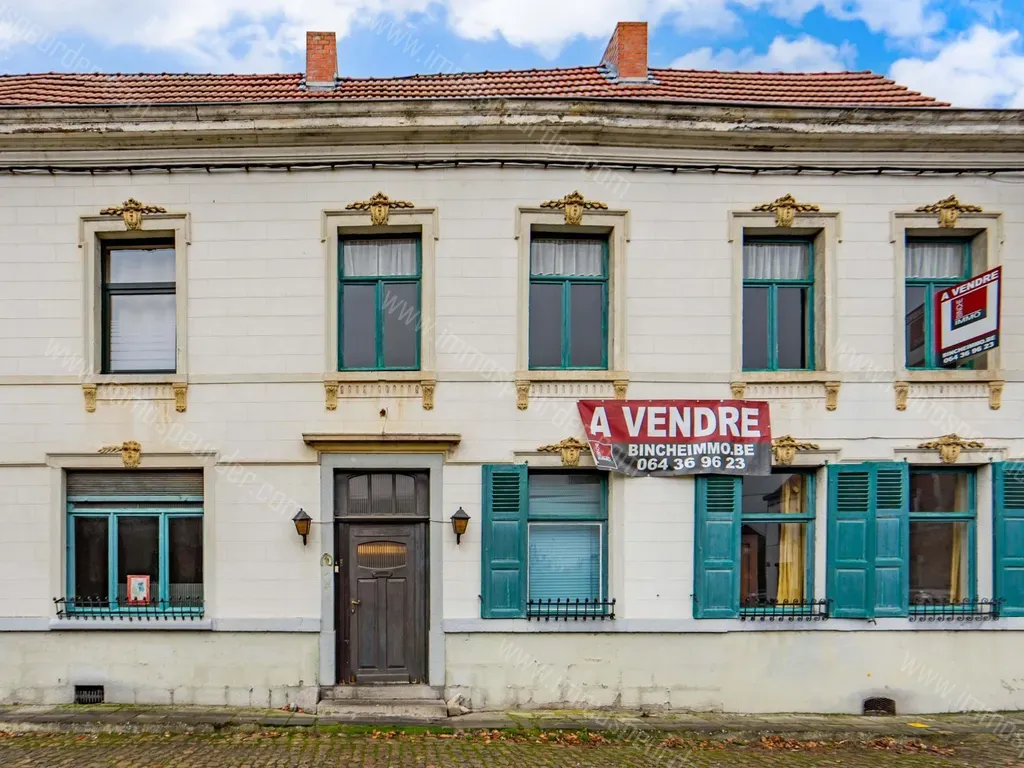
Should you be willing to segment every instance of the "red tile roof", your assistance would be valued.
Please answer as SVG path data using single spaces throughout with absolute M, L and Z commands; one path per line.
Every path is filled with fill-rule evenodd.
M 598 67 L 411 76 L 397 78 L 339 79 L 334 90 L 306 90 L 302 74 L 239 75 L 187 74 L 54 74 L 0 75 L 0 106 L 83 105 L 118 105 L 293 101 L 486 98 L 565 98 L 718 103 L 756 103 L 800 106 L 871 107 L 935 107 L 950 106 L 870 72 L 794 73 L 752 73 L 659 69 L 651 69 L 651 79 L 643 83 L 617 83 Z

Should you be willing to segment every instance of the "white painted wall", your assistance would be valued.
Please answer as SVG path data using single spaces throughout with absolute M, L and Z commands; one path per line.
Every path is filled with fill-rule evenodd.
M 587 175 L 569 170 L 475 168 L 409 171 L 336 170 L 283 173 L 0 176 L 0 610 L 0 626 L 45 626 L 63 589 L 63 514 L 54 455 L 94 456 L 99 447 L 138 439 L 146 457 L 185 455 L 197 446 L 215 454 L 220 465 L 206 509 L 208 617 L 212 620 L 318 621 L 321 529 L 303 549 L 289 521 L 297 505 L 319 517 L 318 455 L 301 441 L 302 432 L 456 432 L 463 440 L 444 470 L 445 517 L 461 505 L 474 519 L 460 547 L 447 531 L 443 551 L 445 621 L 478 619 L 480 582 L 480 463 L 502 462 L 579 432 L 574 394 L 532 399 L 529 411 L 517 411 L 512 383 L 516 362 L 517 276 L 516 209 L 579 190 L 629 214 L 626 339 L 630 398 L 726 398 L 731 394 L 733 291 L 729 215 L 787 194 L 839 213 L 837 341 L 862 362 L 830 373 L 843 382 L 836 412 L 827 412 L 820 383 L 748 392 L 771 400 L 773 431 L 818 443 L 841 460 L 891 459 L 897 451 L 953 431 L 982 440 L 992 449 L 979 460 L 1024 455 L 1019 423 L 1024 393 L 1024 284 L 1018 273 L 1024 232 L 1024 187 L 983 178 L 795 177 L 633 174 L 616 197 Z M 912 633 L 627 635 L 588 636 L 584 645 L 551 635 L 515 635 L 539 658 L 572 671 L 585 654 L 594 705 L 655 703 L 723 709 L 852 711 L 869 683 L 900 688 L 910 710 L 942 709 L 925 689 L 895 677 L 905 648 L 919 649 L 929 664 L 961 670 L 993 705 L 1021 704 L 999 681 L 1024 678 L 1024 665 L 1006 650 L 1016 632 L 953 635 Z M 334 413 L 324 409 L 326 291 L 321 215 L 379 191 L 438 211 L 436 337 L 457 336 L 459 345 L 438 345 L 436 407 L 425 412 L 418 397 L 343 399 Z M 84 279 L 78 220 L 131 197 L 190 215 L 188 319 L 188 411 L 177 414 L 171 400 L 160 400 L 148 411 L 102 402 L 95 413 L 85 413 L 75 359 L 84 353 Z M 951 195 L 1003 215 L 1003 366 L 1007 382 L 1001 411 L 990 411 L 985 385 L 912 388 L 910 411 L 895 411 L 893 387 L 896 273 L 891 216 Z M 38 653 L 69 660 L 51 673 L 42 662 L 0 663 L 0 680 L 17 680 L 0 692 L 0 699 L 65 700 L 69 680 L 82 671 L 106 670 L 113 689 L 135 697 L 147 681 L 122 660 L 175 655 L 164 682 L 194 701 L 211 685 L 236 701 L 249 686 L 271 690 L 309 685 L 315 670 L 316 635 L 78 633 L 0 633 L 0 659 Z M 613 479 L 610 514 L 611 586 L 622 620 L 681 622 L 692 629 L 693 481 L 686 479 Z M 538 705 L 548 701 L 539 690 L 507 688 L 493 656 L 501 635 L 459 634 L 448 639 L 449 687 L 471 697 L 475 706 Z M 245 663 L 207 683 L 206 655 L 235 654 Z M 677 653 L 682 665 L 649 693 L 650 677 Z M 978 537 L 979 574 L 990 566 L 990 541 Z M 503 373 L 488 381 L 474 358 Z M 583 385 L 577 392 L 588 395 L 607 385 Z M 262 677 L 277 663 L 276 683 Z
M 746 632 L 659 634 L 448 634 L 448 694 L 460 694 L 476 709 L 508 709 L 667 708 L 699 711 L 861 713 L 864 699 L 879 696 L 894 699 L 899 714 L 968 711 L 1004 711 L 1024 708 L 1024 686 L 1019 659 L 1019 633 L 1000 631 Z

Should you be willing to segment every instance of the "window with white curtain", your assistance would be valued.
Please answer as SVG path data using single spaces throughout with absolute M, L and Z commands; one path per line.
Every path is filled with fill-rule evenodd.
M 953 240 L 933 238 L 907 239 L 905 251 L 905 329 L 906 365 L 908 369 L 933 369 L 942 367 L 936 346 L 934 306 L 936 293 L 966 279 L 971 275 L 970 244 L 968 240 Z M 946 366 L 968 368 L 974 364 L 970 361 L 963 364 Z
M 418 370 L 420 365 L 421 287 L 421 253 L 419 236 L 399 237 L 339 239 L 339 342 L 338 357 L 340 370 Z
M 104 241 L 102 248 L 103 367 L 104 373 L 155 373 L 176 372 L 176 279 L 175 250 L 173 241 L 157 240 L 125 241 Z
M 532 237 L 530 252 L 529 351 L 530 369 L 607 369 L 608 279 L 608 244 L 606 238 Z
M 806 370 L 814 368 L 814 321 L 813 317 L 814 289 L 813 246 L 809 240 L 747 239 L 743 246 L 742 366 L 744 370 Z

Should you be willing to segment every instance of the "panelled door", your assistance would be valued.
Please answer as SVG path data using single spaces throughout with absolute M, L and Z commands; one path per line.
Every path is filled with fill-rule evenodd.
M 360 474 L 342 473 L 336 483 L 338 577 L 339 681 L 359 684 L 424 682 L 427 640 L 426 612 L 427 566 L 426 478 L 416 473 L 393 473 L 376 472 Z

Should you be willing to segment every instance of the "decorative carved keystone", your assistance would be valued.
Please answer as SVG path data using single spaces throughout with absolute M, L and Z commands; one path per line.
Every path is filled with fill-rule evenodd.
M 141 462 L 141 444 L 136 441 L 126 441 L 120 445 L 106 446 L 99 449 L 98 453 L 103 454 L 117 453 L 120 452 L 123 464 L 125 468 L 133 469 L 138 467 Z
M 134 198 L 129 198 L 122 205 L 105 208 L 100 211 L 100 215 L 118 216 L 122 217 L 127 230 L 132 231 L 140 230 L 142 223 L 143 214 L 166 213 L 166 209 L 159 206 L 145 205 Z
M 967 441 L 954 434 L 950 434 L 939 438 L 938 440 L 922 443 L 918 447 L 922 449 L 937 450 L 943 463 L 952 464 L 957 461 L 963 449 L 984 449 L 984 443 L 977 441 Z
M 732 382 L 730 386 L 733 399 L 737 400 L 741 400 L 745 398 L 746 383 L 742 382 Z
M 383 226 L 388 225 L 390 210 L 394 208 L 415 208 L 414 204 L 407 201 L 392 200 L 380 190 L 368 200 L 354 202 L 347 205 L 345 209 L 354 210 L 370 210 L 371 222 L 374 226 Z
M 917 212 L 938 214 L 940 228 L 955 228 L 958 222 L 959 214 L 968 212 L 979 213 L 983 211 L 980 206 L 961 203 L 955 195 L 951 196 L 934 204 L 922 206 L 916 209 Z
M 565 225 L 576 226 L 582 224 L 584 209 L 608 209 L 607 203 L 595 201 L 587 201 L 577 189 L 561 199 L 551 200 L 541 203 L 542 208 L 564 209 Z
M 628 380 L 615 380 L 613 383 L 615 398 L 621 400 L 627 400 Z
M 772 444 L 773 455 L 777 464 L 785 466 L 791 465 L 798 451 L 812 451 L 820 449 L 818 444 L 798 441 L 790 435 L 786 435 L 781 437 L 773 439 Z
M 753 210 L 757 212 L 774 212 L 776 219 L 776 226 L 783 228 L 789 228 L 793 226 L 796 214 L 821 211 L 817 204 L 798 203 L 792 195 L 788 193 L 772 202 L 756 206 Z
M 582 449 L 589 449 L 589 444 L 573 437 L 562 440 L 559 444 L 545 446 L 538 448 L 538 451 L 544 453 L 561 453 L 561 457 L 562 465 L 566 467 L 578 467 Z

